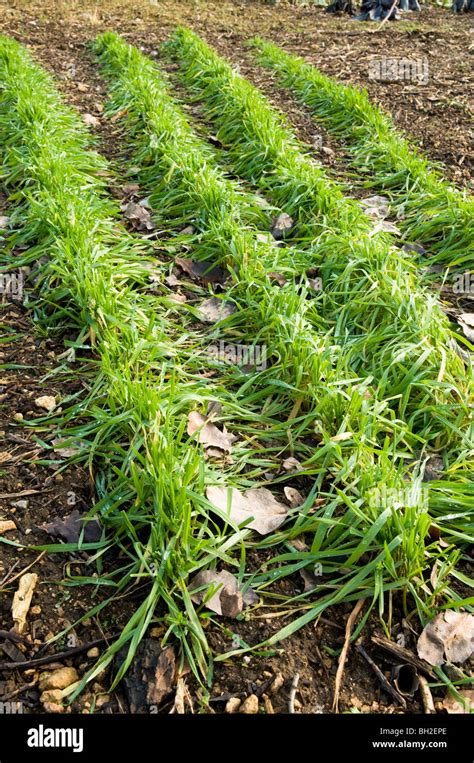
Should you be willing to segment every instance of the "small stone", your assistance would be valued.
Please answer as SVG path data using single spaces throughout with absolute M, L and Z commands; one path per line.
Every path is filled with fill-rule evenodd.
M 44 691 L 41 695 L 40 700 L 46 713 L 62 713 L 67 712 L 70 710 L 65 708 L 62 702 L 63 696 L 63 692 L 59 689 L 57 689 Z
M 56 400 L 54 396 L 46 395 L 45 396 L 41 396 L 35 399 L 35 405 L 39 408 L 43 409 L 49 412 L 53 410 L 56 406 Z
M 4 521 L 0 521 L 0 536 L 5 534 L 6 533 L 17 529 L 16 526 L 15 522 L 11 520 L 6 520 Z
M 29 505 L 29 501 L 27 500 L 20 500 L 15 502 L 14 503 L 13 501 L 11 505 L 22 510 L 26 510 L 27 509 Z
M 101 707 L 109 702 L 110 702 L 110 695 L 107 694 L 103 694 L 96 698 L 96 708 L 100 708 Z
M 43 704 L 43 707 L 46 713 L 57 714 L 65 713 L 70 712 L 70 708 L 65 708 L 64 705 L 57 703 L 45 701 Z
M 59 689 L 64 689 L 77 681 L 79 677 L 76 670 L 70 667 L 63 667 L 52 672 L 46 672 L 41 674 L 39 680 L 39 687 L 40 691 Z
M 100 653 L 98 647 L 91 647 L 87 652 L 87 657 L 91 658 L 95 658 L 99 657 Z
M 236 713 L 240 707 L 242 703 L 240 698 L 235 697 L 231 697 L 227 702 L 225 708 L 225 712 L 228 713 L 233 714 L 231 713 Z
M 282 673 L 277 671 L 275 679 L 271 686 L 270 685 L 269 692 L 272 694 L 276 694 L 282 687 L 284 683 L 284 677 Z
M 247 697 L 242 704 L 240 708 L 240 712 L 244 714 L 257 714 L 259 710 L 259 702 L 258 697 L 254 694 Z
M 42 610 L 42 609 L 40 605 L 35 605 L 31 607 L 30 612 L 35 615 L 37 615 L 41 614 Z
M 40 700 L 42 703 L 47 702 L 61 702 L 63 698 L 63 693 L 61 689 L 52 689 L 46 690 L 41 694 Z
M 13 420 L 19 422 L 23 421 L 24 418 L 22 413 L 18 412 L 16 412 L 13 416 Z
M 99 119 L 93 115 L 89 113 L 85 113 L 82 118 L 84 123 L 87 125 L 95 127 L 99 124 Z
M 263 697 L 265 709 L 266 714 L 274 714 L 274 709 L 271 700 L 268 696 L 268 695 L 264 694 Z

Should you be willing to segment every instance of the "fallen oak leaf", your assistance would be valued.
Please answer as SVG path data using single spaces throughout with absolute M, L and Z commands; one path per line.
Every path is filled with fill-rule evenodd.
M 147 693 L 147 698 L 150 704 L 154 702 L 159 703 L 169 694 L 176 679 L 176 656 L 173 647 L 169 646 L 164 648 L 158 659 L 154 676 L 155 680 L 153 684 L 149 685 Z
M 176 655 L 172 646 L 162 647 L 159 641 L 153 638 L 144 638 L 139 644 L 132 662 L 123 679 L 124 693 L 129 706 L 130 712 L 134 714 L 155 712 L 164 699 L 170 694 L 176 681 L 178 669 Z M 128 648 L 127 645 L 117 654 L 117 669 L 126 660 Z
M 151 219 L 150 211 L 142 205 L 134 202 L 129 202 L 121 206 L 125 218 L 129 220 L 135 229 L 141 231 L 145 230 L 150 231 L 154 230 L 156 226 Z
M 236 438 L 236 436 L 228 433 L 224 427 L 223 431 L 219 430 L 217 426 L 209 421 L 208 418 L 197 411 L 191 411 L 188 416 L 188 424 L 187 431 L 190 436 L 198 432 L 198 440 L 202 445 L 218 449 L 227 453 L 231 452 L 232 443 Z
M 140 187 L 138 183 L 129 183 L 122 186 L 121 190 L 123 197 L 130 197 L 137 193 L 140 189 Z
M 401 230 L 393 223 L 389 221 L 385 220 L 381 220 L 376 224 L 372 230 L 369 235 L 371 237 L 377 233 L 381 232 L 385 232 L 390 233 L 394 235 L 401 236 Z
M 83 540 L 86 542 L 97 542 L 101 536 L 101 527 L 96 519 L 84 521 L 88 514 L 80 514 L 78 510 L 74 509 L 71 513 L 63 518 L 56 518 L 51 522 L 38 526 L 50 536 L 57 536 L 62 538 L 69 543 L 77 543 L 80 537 L 82 531 L 84 528 Z
M 271 281 L 275 281 L 280 287 L 283 287 L 287 282 L 288 284 L 288 279 L 284 277 L 281 273 L 277 272 L 268 272 L 268 277 Z
M 72 457 L 76 455 L 81 452 L 81 448 L 76 445 L 74 446 L 69 446 L 61 447 L 63 443 L 71 442 L 69 438 L 57 437 L 59 438 L 54 438 L 51 442 L 55 452 L 60 456 L 67 458 Z
M 175 264 L 182 270 L 195 280 L 200 280 L 204 283 L 223 282 L 227 275 L 224 269 L 208 261 L 194 261 L 190 259 L 177 257 L 175 260 Z
M 237 489 L 217 486 L 211 486 L 206 490 L 206 495 L 211 504 L 220 510 L 238 525 L 245 522 L 247 527 L 263 535 L 269 534 L 282 525 L 286 518 L 288 507 L 276 500 L 271 492 L 265 488 L 250 489 L 242 492 Z M 230 496 L 230 503 L 227 497 Z
M 185 295 L 178 293 L 172 293 L 166 295 L 166 299 L 176 303 L 183 304 L 187 302 L 187 298 Z
M 474 615 L 467 613 L 460 613 L 449 609 L 435 616 L 425 627 L 418 640 L 417 646 L 418 656 L 432 665 L 439 666 L 446 662 L 455 663 L 462 663 L 470 657 L 474 650 Z
M 165 282 L 169 287 L 178 286 L 182 283 L 180 281 L 174 274 L 170 274 L 170 275 L 165 277 L 164 280 Z
M 474 344 L 474 313 L 462 313 L 459 317 L 458 322 L 463 331 L 464 335 Z
M 226 464 L 230 464 L 234 463 L 234 460 L 228 452 L 227 454 L 218 448 L 212 447 L 206 447 L 204 453 L 204 457 L 207 461 L 210 458 L 218 459 L 222 463 Z
M 204 603 L 207 608 L 219 615 L 235 618 L 242 612 L 245 606 L 250 606 L 258 601 L 258 597 L 250 588 L 243 594 L 238 587 L 237 577 L 225 570 L 217 571 L 204 570 L 198 573 L 190 582 L 188 588 L 192 600 L 198 604 Z
M 284 470 L 290 473 L 296 473 L 303 470 L 303 466 L 299 460 L 293 457 L 289 457 L 283 461 L 282 466 Z
M 301 493 L 296 489 L 288 486 L 284 488 L 284 493 L 292 509 L 302 505 L 305 500 Z
M 198 309 L 202 320 L 208 323 L 217 323 L 231 316 L 236 310 L 234 303 L 220 299 L 216 297 L 213 297 L 201 302 Z
M 470 714 L 474 709 L 474 690 L 467 689 L 469 690 L 460 691 L 458 687 L 458 693 L 462 699 L 460 701 L 448 691 L 444 699 L 441 704 L 441 707 L 449 713 L 447 714 Z
M 387 217 L 389 213 L 389 199 L 386 197 L 376 195 L 360 200 L 359 205 L 363 207 L 365 214 L 371 217 L 381 218 L 383 219 Z

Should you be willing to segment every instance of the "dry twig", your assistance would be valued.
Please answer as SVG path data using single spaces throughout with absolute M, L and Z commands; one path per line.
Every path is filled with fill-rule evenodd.
M 288 706 L 288 710 L 290 714 L 295 714 L 295 709 L 294 705 L 296 696 L 297 689 L 300 677 L 300 673 L 296 673 L 293 679 L 290 692 Z
M 340 655 L 338 665 L 335 682 L 333 706 L 333 711 L 338 714 L 339 710 L 338 708 L 340 689 L 348 650 L 353 627 L 355 621 L 364 604 L 365 599 L 360 599 L 356 604 L 347 621 L 345 629 L 345 638 L 343 648 Z

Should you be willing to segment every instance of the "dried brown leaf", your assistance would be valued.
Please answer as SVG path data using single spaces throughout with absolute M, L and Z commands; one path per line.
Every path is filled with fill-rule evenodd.
M 426 626 L 418 640 L 417 649 L 419 657 L 434 665 L 439 666 L 446 662 L 455 663 L 461 663 L 468 659 L 474 650 L 474 615 L 450 610 L 438 613 Z
M 443 709 L 447 711 L 450 714 L 471 714 L 474 710 L 474 690 L 469 689 L 462 691 L 458 691 L 462 698 L 462 702 L 459 701 L 448 691 L 444 699 L 441 704 Z
M 149 210 L 142 205 L 134 202 L 129 202 L 122 206 L 122 210 L 125 218 L 129 220 L 135 229 L 141 231 L 152 231 L 156 227 L 151 218 Z
M 41 525 L 40 528 L 53 537 L 57 536 L 62 538 L 69 543 L 77 543 L 84 527 L 84 535 L 83 537 L 85 542 L 97 542 L 101 536 L 101 530 L 98 521 L 94 519 L 83 522 L 87 514 L 80 514 L 78 510 L 74 509 L 71 513 L 63 518 L 55 518 L 52 522 Z
M 284 488 L 284 493 L 291 507 L 295 508 L 302 505 L 305 499 L 302 495 L 297 489 L 288 486 Z
M 228 433 L 225 429 L 222 431 L 214 424 L 210 422 L 207 418 L 197 411 L 192 411 L 188 417 L 188 424 L 187 431 L 190 436 L 199 431 L 198 440 L 202 445 L 217 448 L 221 451 L 230 453 L 233 441 L 236 439 L 236 436 Z
M 212 297 L 200 303 L 199 310 L 202 320 L 209 323 L 216 323 L 225 319 L 233 314 L 236 309 L 234 303 L 220 299 L 216 297 Z
M 461 327 L 465 336 L 474 344 L 474 313 L 462 313 L 459 317 L 459 324 Z
M 225 570 L 219 572 L 206 570 L 198 573 L 189 583 L 189 589 L 192 600 L 200 605 L 205 599 L 205 606 L 216 614 L 234 618 L 241 613 L 245 606 L 249 606 L 258 601 L 258 596 L 249 589 L 244 594 L 239 590 L 237 578 L 231 573 Z M 208 599 L 210 588 L 214 591 Z
M 260 534 L 265 535 L 274 531 L 285 521 L 288 507 L 276 500 L 271 492 L 265 488 L 250 489 L 242 492 L 237 489 L 217 486 L 207 488 L 206 495 L 209 501 L 237 524 L 246 523 L 246 527 L 254 529 Z M 230 499 L 230 514 L 227 506 Z
M 174 262 L 186 273 L 195 280 L 201 280 L 204 284 L 218 282 L 222 283 L 225 279 L 227 274 L 222 268 L 208 261 L 194 261 L 190 259 L 177 257 Z

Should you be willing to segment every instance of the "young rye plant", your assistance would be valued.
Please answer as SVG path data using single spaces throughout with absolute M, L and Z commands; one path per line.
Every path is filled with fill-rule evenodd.
M 187 413 L 197 404 L 217 399 L 225 406 L 230 397 L 234 415 L 251 420 L 254 431 L 256 414 L 227 392 L 232 376 L 204 385 L 201 374 L 202 362 L 195 346 L 189 346 L 188 335 L 174 324 L 168 301 L 140 290 L 148 281 L 151 263 L 140 246 L 117 224 L 118 207 L 103 195 L 107 164 L 90 149 L 90 140 L 78 114 L 62 104 L 52 80 L 16 41 L 0 37 L 0 146 L 3 176 L 18 206 L 13 216 L 18 232 L 11 243 L 31 246 L 22 258 L 13 260 L 18 265 L 49 257 L 41 276 L 38 308 L 47 326 L 75 327 L 80 333 L 76 344 L 91 344 L 99 370 L 89 397 L 66 414 L 76 424 L 67 431 L 71 441 L 83 441 L 92 467 L 99 468 L 96 481 L 98 501 L 88 515 L 98 515 L 107 532 L 107 539 L 97 544 L 80 543 L 81 550 L 94 551 L 102 571 L 104 552 L 115 544 L 121 560 L 118 569 L 77 581 L 111 587 L 113 599 L 142 577 L 151 581 L 148 592 L 118 639 L 103 655 L 85 680 L 90 680 L 109 664 L 123 646 L 129 650 L 116 676 L 117 681 L 126 669 L 158 606 L 167 630 L 166 638 L 177 637 L 195 673 L 206 673 L 209 648 L 185 584 L 187 577 L 218 559 L 239 566 L 229 554 L 234 545 L 240 546 L 248 531 L 227 525 L 224 532 L 213 520 L 204 501 L 194 501 L 193 494 L 204 495 L 204 476 L 199 449 L 191 445 L 186 432 Z M 259 419 L 271 427 L 274 423 L 272 404 Z M 50 551 L 72 552 L 76 544 L 47 546 Z M 88 615 L 95 614 L 108 604 L 109 599 L 96 604 Z M 270 393 L 263 385 L 259 392 L 265 400 Z
M 446 606 L 457 599 L 449 584 L 459 550 L 441 548 L 427 533 L 433 522 L 462 549 L 470 539 L 467 522 L 469 491 L 461 456 L 446 463 L 452 470 L 450 481 L 440 480 L 430 492 L 429 508 L 420 497 L 421 469 L 406 489 L 407 463 L 419 436 L 389 411 L 377 385 L 351 374 L 346 354 L 334 351 L 334 341 L 321 318 L 321 338 L 307 322 L 295 279 L 280 291 L 266 279 L 266 264 L 278 265 L 277 252 L 257 244 L 253 223 L 261 218 L 256 207 L 222 176 L 173 106 L 157 73 L 113 36 L 98 41 L 105 57 L 110 49 L 110 76 L 117 81 L 116 102 L 127 101 L 132 136 L 145 167 L 144 176 L 156 190 L 155 202 L 177 223 L 191 213 L 199 234 L 192 243 L 199 258 L 212 253 L 232 269 L 234 283 L 229 292 L 239 308 L 227 327 L 237 328 L 244 340 L 255 341 L 259 331 L 269 340 L 270 367 L 243 380 L 241 372 L 219 366 L 215 381 L 202 374 L 207 336 L 190 325 L 196 313 L 178 308 L 166 297 L 147 293 L 145 288 L 153 259 L 117 224 L 118 208 L 104 194 L 106 163 L 90 149 L 90 141 L 78 115 L 63 105 L 51 79 L 17 42 L 0 37 L 0 149 L 3 175 L 18 206 L 13 218 L 18 231 L 11 242 L 31 245 L 15 264 L 49 258 L 41 274 L 38 311 L 47 326 L 75 326 L 80 333 L 77 343 L 90 343 L 99 369 L 89 397 L 67 412 L 71 437 L 87 441 L 91 467 L 97 468 L 98 502 L 89 513 L 100 517 L 108 538 L 99 544 L 81 544 L 82 549 L 94 551 L 103 568 L 105 550 L 114 545 L 119 554 L 119 569 L 71 582 L 110 586 L 118 597 L 138 580 L 149 582 L 144 598 L 120 636 L 84 679 L 90 680 L 105 668 L 124 645 L 128 650 L 114 682 L 124 674 L 149 623 L 157 619 L 166 626 L 165 640 L 177 638 L 195 673 L 205 675 L 211 656 L 204 632 L 187 588 L 188 577 L 219 562 L 244 574 L 246 546 L 278 546 L 282 553 L 252 579 L 263 592 L 274 579 L 319 562 L 325 569 L 316 603 L 307 594 L 288 604 L 303 615 L 273 637 L 272 644 L 315 617 L 331 603 L 368 596 L 383 613 L 387 593 L 405 589 L 423 620 L 433 614 L 441 600 Z M 206 486 L 223 478 L 186 436 L 187 412 L 216 398 L 238 423 L 243 442 L 236 450 L 236 463 L 226 468 L 226 483 L 247 487 L 290 445 L 315 483 L 303 506 L 289 513 L 287 525 L 259 542 L 247 529 L 219 520 L 204 497 Z M 426 587 L 434 561 L 442 564 L 435 591 Z M 310 551 L 297 551 L 292 540 L 305 532 L 310 540 Z M 378 495 L 384 485 L 404 499 L 387 502 Z M 448 499 L 455 494 L 465 510 L 458 517 Z M 51 546 L 49 550 L 71 552 L 75 545 Z M 323 506 L 312 506 L 316 492 L 325 500 Z M 170 140 L 175 127 L 182 151 Z M 272 316 L 274 339 L 264 326 Z M 89 616 L 107 605 L 108 599 L 94 606 Z M 430 514 L 433 495 L 435 520 Z
M 313 468 L 317 476 L 315 486 L 321 491 L 328 477 L 332 483 L 327 489 L 327 506 L 313 515 L 318 526 L 310 552 L 295 552 L 290 540 L 308 526 L 304 510 L 290 530 L 277 533 L 258 545 L 271 546 L 287 541 L 289 550 L 273 560 L 271 572 L 257 573 L 254 582 L 263 586 L 276 579 L 312 564 L 323 562 L 328 579 L 320 584 L 321 597 L 317 604 L 294 604 L 307 612 L 272 638 L 272 644 L 315 617 L 331 603 L 356 598 L 362 591 L 378 602 L 383 612 L 385 593 L 404 587 L 412 593 L 423 618 L 429 611 L 435 597 L 420 598 L 418 585 L 431 553 L 438 554 L 431 545 L 426 552 L 420 539 L 426 538 L 431 520 L 423 503 L 419 477 L 407 484 L 404 479 L 408 473 L 389 440 L 377 446 L 371 411 L 376 405 L 376 389 L 362 416 L 353 396 L 346 398 L 345 423 L 350 410 L 359 410 L 358 430 L 346 447 L 338 448 L 327 435 L 335 411 L 328 398 L 330 382 L 337 386 L 337 379 L 326 366 L 327 377 L 318 384 L 313 377 L 311 389 L 317 400 L 305 399 L 311 413 L 295 420 L 295 429 L 299 436 L 308 436 L 315 411 L 322 417 L 324 447 L 306 449 L 295 439 L 298 454 L 304 456 L 304 472 L 310 475 Z M 197 139 L 183 113 L 171 97 L 166 81 L 156 65 L 116 35 L 108 33 L 99 37 L 95 46 L 111 84 L 113 96 L 111 112 L 122 113 L 130 133 L 130 144 L 135 150 L 133 161 L 143 167 L 142 180 L 149 185 L 152 205 L 183 222 L 181 213 L 183 206 L 198 229 L 193 251 L 200 257 L 208 254 L 209 234 L 214 244 L 213 254 L 231 268 L 235 279 L 234 294 L 244 293 L 248 299 L 272 309 L 262 285 L 269 256 L 265 246 L 255 244 L 254 233 L 246 231 L 246 257 L 235 243 L 242 235 L 243 202 L 252 207 L 252 199 L 243 197 L 212 163 L 209 147 Z M 402 496 L 407 505 L 404 510 L 376 496 L 385 487 L 393 496 Z M 290 284 L 280 290 L 290 310 L 295 286 Z M 363 425 L 366 438 L 370 431 L 371 444 L 363 447 L 361 433 Z M 456 552 L 444 568 L 447 576 L 454 566 Z M 179 204 L 167 206 L 167 197 L 179 200 Z M 360 564 L 366 553 L 371 562 Z M 289 252 L 278 250 L 283 260 Z M 288 369 L 294 375 L 295 365 Z M 438 518 L 443 523 L 442 511 Z
M 371 230 L 371 224 L 355 202 L 344 197 L 341 190 L 327 178 L 323 169 L 304 154 L 292 132 L 262 94 L 239 74 L 192 31 L 178 28 L 167 48 L 179 63 L 183 81 L 191 88 L 206 114 L 216 127 L 219 140 L 228 148 L 236 172 L 259 184 L 275 203 L 296 219 L 300 242 L 306 241 L 320 269 L 324 286 L 319 299 L 322 317 L 333 322 L 337 342 L 353 349 L 354 372 L 372 376 L 382 398 L 391 399 L 398 416 L 407 422 L 410 429 L 436 449 L 455 441 L 463 452 L 472 448 L 471 410 L 473 386 L 472 367 L 464 364 L 458 353 L 454 335 L 435 297 L 423 288 L 413 260 L 394 247 L 388 236 Z
M 293 90 L 301 102 L 307 105 L 315 116 L 331 133 L 347 142 L 354 166 L 368 176 L 368 185 L 390 193 L 395 205 L 400 212 L 398 224 L 410 239 L 421 243 L 430 250 L 430 262 L 440 262 L 447 266 L 460 269 L 474 268 L 474 199 L 466 192 L 456 189 L 443 180 L 438 170 L 423 156 L 396 129 L 391 118 L 371 102 L 366 91 L 339 82 L 325 75 L 302 58 L 289 54 L 271 42 L 256 38 L 251 42 L 257 53 L 259 62 L 276 73 L 281 84 Z

